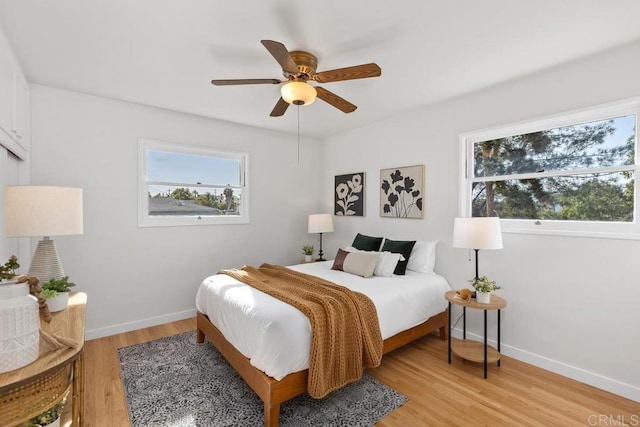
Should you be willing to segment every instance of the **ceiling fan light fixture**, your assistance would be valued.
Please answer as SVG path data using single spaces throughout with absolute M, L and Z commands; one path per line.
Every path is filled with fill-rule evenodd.
M 307 83 L 302 81 L 292 81 L 281 87 L 281 96 L 287 103 L 297 105 L 308 105 L 314 102 L 318 93 L 315 88 Z

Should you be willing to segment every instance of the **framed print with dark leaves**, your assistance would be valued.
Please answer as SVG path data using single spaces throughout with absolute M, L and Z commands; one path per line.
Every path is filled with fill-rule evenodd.
M 423 203 L 424 199 L 424 165 L 418 165 L 414 166 L 399 167 L 386 169 L 381 169 L 380 188 L 380 217 L 403 218 L 410 218 L 419 219 L 423 218 L 424 207 Z
M 334 214 L 340 216 L 364 216 L 365 175 L 363 172 L 335 176 L 334 199 Z

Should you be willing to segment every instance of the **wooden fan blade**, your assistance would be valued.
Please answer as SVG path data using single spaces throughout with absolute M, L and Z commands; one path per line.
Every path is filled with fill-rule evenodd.
M 370 63 L 361 65 L 325 71 L 316 74 L 313 78 L 316 81 L 320 83 L 324 83 L 340 81 L 373 77 L 377 77 L 381 75 L 381 69 L 376 63 Z
M 286 111 L 289 105 L 285 100 L 281 97 L 270 114 L 271 117 L 278 117 L 283 115 Z
M 268 40 L 260 40 L 263 45 L 271 54 L 277 61 L 281 66 L 284 71 L 290 73 L 294 74 L 298 73 L 298 69 L 296 63 L 290 55 L 286 47 L 281 43 L 276 41 Z
M 280 84 L 282 80 L 276 79 L 226 79 L 221 80 L 212 80 L 211 83 L 218 86 L 231 85 L 235 85 L 258 84 Z
M 315 89 L 316 89 L 318 98 L 337 108 L 345 113 L 350 113 L 356 110 L 358 107 L 333 93 L 321 87 L 316 86 Z

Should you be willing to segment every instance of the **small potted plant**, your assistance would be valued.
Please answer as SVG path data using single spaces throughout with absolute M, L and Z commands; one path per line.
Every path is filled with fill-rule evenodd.
M 311 245 L 304 245 L 302 248 L 302 253 L 304 254 L 304 258 L 305 262 L 311 262 L 312 260 L 312 256 L 314 252 L 314 247 Z
M 490 281 L 486 275 L 479 278 L 475 278 L 470 281 L 472 285 L 476 291 L 476 299 L 478 303 L 486 304 L 490 304 L 490 298 L 492 290 L 500 289 L 501 287 L 497 285 L 495 281 Z
M 20 266 L 17 257 L 13 254 L 4 265 L 0 265 L 0 282 L 10 281 L 17 275 L 16 271 Z
M 30 426 L 53 427 L 60 427 L 60 417 L 65 402 L 65 398 L 46 411 L 29 420 Z
M 54 312 L 61 311 L 67 308 L 68 302 L 68 297 L 71 287 L 75 286 L 75 283 L 69 281 L 67 276 L 59 279 L 52 279 L 41 285 L 43 297 L 47 300 L 47 304 L 50 312 Z

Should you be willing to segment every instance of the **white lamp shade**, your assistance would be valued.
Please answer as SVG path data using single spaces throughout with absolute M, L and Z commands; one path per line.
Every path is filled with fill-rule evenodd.
M 305 105 L 313 103 L 316 99 L 317 93 L 316 89 L 312 86 L 304 82 L 298 81 L 293 81 L 281 87 L 281 96 L 288 104 Z
M 453 246 L 458 248 L 479 249 L 499 249 L 503 248 L 503 244 L 499 217 L 474 217 L 472 218 L 455 218 L 454 223 L 454 227 Z
M 325 233 L 334 231 L 333 223 L 331 214 L 313 214 L 308 216 L 308 233 Z
M 38 186 L 7 186 L 5 190 L 5 232 L 7 237 L 32 237 L 83 234 L 82 189 L 78 188 Z

